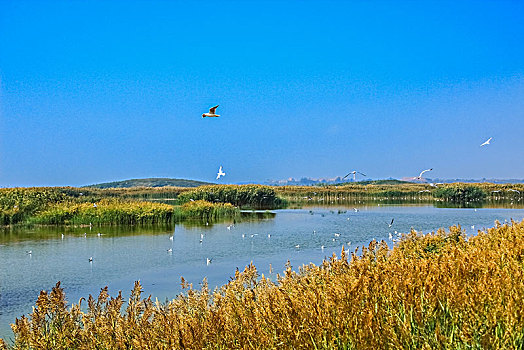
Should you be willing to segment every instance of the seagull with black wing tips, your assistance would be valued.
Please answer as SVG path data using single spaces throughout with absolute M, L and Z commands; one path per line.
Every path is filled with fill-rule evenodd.
M 426 172 L 432 171 L 433 169 L 431 168 L 429 169 L 423 170 L 419 175 L 417 178 L 417 179 L 421 179 L 423 174 Z
M 353 181 L 357 180 L 356 179 L 356 175 L 357 173 L 362 175 L 363 176 L 367 176 L 367 175 L 361 172 L 355 170 L 353 171 L 352 171 L 347 174 L 343 177 L 343 179 L 347 178 L 349 175 L 353 174 Z
M 388 222 L 388 227 L 391 227 L 392 226 L 394 222 L 394 217 L 389 224 Z
M 206 113 L 202 114 L 202 116 L 203 118 L 208 117 L 220 117 L 220 115 L 216 114 L 216 110 L 219 105 L 217 105 L 215 106 L 210 108 L 209 113 Z

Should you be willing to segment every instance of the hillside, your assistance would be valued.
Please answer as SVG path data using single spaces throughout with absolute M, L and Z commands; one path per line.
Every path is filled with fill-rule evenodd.
M 181 187 L 196 187 L 204 185 L 209 185 L 213 183 L 199 181 L 183 179 L 161 178 L 148 178 L 144 179 L 133 179 L 118 181 L 96 184 L 85 186 L 82 187 L 105 189 L 103 188 L 120 188 L 143 187 L 164 187 L 168 186 Z

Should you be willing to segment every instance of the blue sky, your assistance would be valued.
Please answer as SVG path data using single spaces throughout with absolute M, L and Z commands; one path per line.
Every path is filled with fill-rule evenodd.
M 345 175 L 350 170 L 357 169 L 375 178 L 416 176 L 422 169 L 433 168 L 428 177 L 451 178 L 524 178 L 524 1 L 32 1 L 0 1 L 0 186 L 81 185 L 132 178 L 167 177 L 213 181 L 221 164 L 227 175 L 221 181 L 230 183 L 306 177 L 325 178 Z M 201 114 L 217 103 L 220 118 L 201 118 Z M 492 144 L 480 149 L 479 145 L 491 136 Z

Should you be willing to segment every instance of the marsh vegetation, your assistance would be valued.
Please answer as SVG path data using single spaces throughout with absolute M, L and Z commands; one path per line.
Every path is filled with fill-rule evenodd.
M 291 205 L 318 204 L 337 204 L 376 201 L 387 203 L 417 202 L 422 203 L 447 203 L 451 206 L 480 206 L 484 201 L 524 203 L 524 184 L 507 184 L 501 185 L 485 183 L 477 184 L 444 184 L 437 186 L 431 186 L 427 184 L 401 183 L 388 184 L 358 183 L 327 186 L 290 186 L 274 187 L 258 185 L 207 185 L 194 188 L 180 187 L 157 187 L 111 188 L 107 189 L 62 187 L 24 188 L 8 188 L 0 189 L 0 225 L 9 225 L 23 223 L 51 224 L 144 224 L 172 222 L 189 219 L 210 220 L 214 218 L 238 215 L 240 209 L 276 209 Z M 186 203 L 198 201 L 198 205 Z
M 16 349 L 45 348 L 63 349 L 76 348 L 82 349 L 103 348 L 119 349 L 140 348 L 287 348 L 291 349 L 332 348 L 364 349 L 481 348 L 522 348 L 524 344 L 524 282 L 522 264 L 524 257 L 524 221 L 495 226 L 472 236 L 466 236 L 460 226 L 424 235 L 414 231 L 406 234 L 391 249 L 383 242 L 372 241 L 367 248 L 349 253 L 343 250 L 340 257 L 333 256 L 318 266 L 312 264 L 303 266 L 296 272 L 289 266 L 275 281 L 260 275 L 253 264 L 236 273 L 230 282 L 212 291 L 205 284 L 198 290 L 181 280 L 186 292 L 166 303 L 160 303 L 144 296 L 140 282 L 136 283 L 127 302 L 121 295 L 110 297 L 107 288 L 102 289 L 99 295 L 70 305 L 59 283 L 49 292 L 42 291 L 31 314 L 16 320 L 13 326 Z
M 279 198 L 272 187 L 256 185 L 232 186 L 220 186 L 201 186 L 196 189 L 167 187 L 160 189 L 156 188 L 106 189 L 59 187 L 0 189 L 0 225 L 9 225 L 22 223 L 55 225 L 64 224 L 82 225 L 123 224 L 150 224 L 176 222 L 183 220 L 196 220 L 207 221 L 225 217 L 234 217 L 239 215 L 241 208 L 252 209 L 261 209 L 278 208 L 284 205 L 284 201 Z M 171 204 L 159 203 L 161 200 Z

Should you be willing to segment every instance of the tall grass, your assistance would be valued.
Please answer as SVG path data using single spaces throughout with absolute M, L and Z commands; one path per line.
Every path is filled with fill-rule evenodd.
M 183 219 L 195 220 L 207 222 L 217 220 L 225 217 L 232 218 L 240 216 L 240 210 L 236 207 L 229 203 L 213 203 L 202 200 L 198 200 L 196 201 L 191 201 L 184 204 L 180 207 L 179 217 Z
M 334 256 L 317 266 L 311 264 L 294 271 L 289 266 L 276 282 L 259 275 L 254 265 L 247 266 L 243 272 L 237 271 L 229 283 L 213 291 L 204 283 L 202 289 L 196 291 L 182 279 L 186 292 L 165 304 L 142 298 L 142 286 L 137 281 L 127 303 L 120 295 L 111 298 L 105 287 L 97 298 L 89 297 L 85 311 L 81 302 L 68 307 L 59 282 L 51 292 L 42 291 L 30 316 L 17 319 L 12 327 L 15 335 L 14 348 L 95 349 L 168 349 L 179 348 L 220 349 L 269 348 L 292 349 L 523 349 L 524 342 L 524 221 L 494 227 L 473 237 L 466 237 L 459 226 L 425 235 L 413 231 L 405 236 L 391 249 L 383 242 L 373 242 L 359 254 L 342 252 L 340 259 Z
M 524 184 L 460 183 L 443 184 L 435 185 L 414 183 L 392 184 L 369 184 L 351 183 L 349 184 L 314 186 L 289 186 L 275 187 L 276 194 L 292 204 L 303 204 L 308 203 L 315 204 L 342 203 L 364 201 L 405 201 L 414 202 L 421 201 L 425 202 L 444 201 L 457 203 L 472 202 L 481 202 L 485 200 L 504 201 L 524 201 Z
M 104 199 L 111 199 L 143 203 L 143 201 L 168 201 L 174 204 L 182 204 L 192 201 L 203 200 L 213 203 L 229 203 L 238 207 L 256 209 L 274 209 L 284 207 L 288 203 L 301 205 L 307 203 L 319 204 L 328 203 L 355 203 L 361 200 L 426 202 L 439 201 L 455 202 L 488 200 L 493 202 L 504 201 L 524 202 L 524 184 L 492 184 L 488 183 L 472 184 L 446 184 L 435 187 L 427 184 L 357 184 L 317 186 L 291 186 L 275 187 L 256 185 L 225 185 L 203 186 L 196 188 L 163 187 L 159 188 L 114 188 L 106 189 L 63 187 L 8 188 L 0 189 L 0 225 L 9 225 L 31 221 L 34 216 L 43 211 L 50 211 L 61 205 L 85 205 L 99 202 Z M 175 214 L 182 215 L 182 210 L 178 209 Z M 123 219 L 125 223 L 131 219 Z
M 127 224 L 125 225 L 167 223 L 172 221 L 174 212 L 174 208 L 170 205 L 140 201 L 130 201 L 114 199 L 104 199 L 96 203 L 96 207 L 91 203 L 85 203 L 63 202 L 52 205 L 45 209 L 39 212 L 32 218 L 32 222 L 39 224 L 49 224 L 53 225 L 62 224 Z
M 475 202 L 484 200 L 487 196 L 487 194 L 484 190 L 477 186 L 465 186 L 455 185 L 435 189 L 432 195 L 436 198 L 440 198 L 447 201 L 456 202 Z
M 50 203 L 58 202 L 63 200 L 67 197 L 60 188 L 45 187 L 35 188 L 4 188 L 0 189 L 0 225 L 8 225 L 20 222 L 30 217 L 36 212 Z
M 277 195 L 273 187 L 258 185 L 215 185 L 213 186 L 202 186 L 197 188 L 180 194 L 177 200 L 181 203 L 186 203 L 192 200 L 204 200 L 210 202 L 230 203 L 238 207 L 247 207 L 255 209 L 279 208 L 285 204 Z

